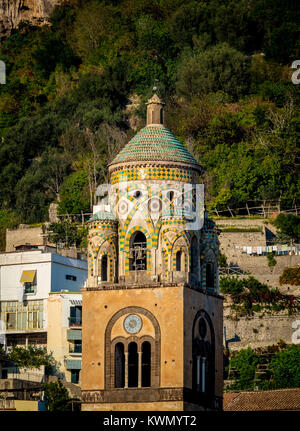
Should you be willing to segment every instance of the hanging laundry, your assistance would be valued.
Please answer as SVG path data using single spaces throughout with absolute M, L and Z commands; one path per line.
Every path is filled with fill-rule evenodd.
M 247 254 L 252 254 L 252 247 L 251 246 L 247 246 Z
M 259 246 L 257 248 L 257 253 L 258 255 L 262 255 L 262 248 L 263 247 Z

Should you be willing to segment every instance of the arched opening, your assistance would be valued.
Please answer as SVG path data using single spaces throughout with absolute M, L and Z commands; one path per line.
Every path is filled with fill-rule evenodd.
M 135 342 L 131 342 L 128 347 L 128 387 L 137 387 L 138 385 L 138 358 L 137 345 Z
M 214 279 L 214 267 L 213 263 L 207 263 L 206 268 L 206 288 L 209 289 L 214 289 L 215 280 Z
M 192 346 L 193 366 L 192 370 L 193 378 L 193 389 L 200 394 L 204 394 L 207 402 L 214 397 L 215 373 L 215 349 L 214 332 L 211 320 L 203 310 L 196 315 L 193 326 L 193 342 Z
M 151 345 L 149 342 L 145 341 L 142 345 L 142 387 L 150 387 L 151 385 Z
M 146 236 L 142 232 L 138 231 L 132 235 L 130 242 L 130 249 L 129 270 L 147 270 L 147 243 Z
M 180 271 L 182 270 L 181 267 L 181 257 L 182 253 L 179 249 L 179 251 L 177 251 L 176 256 L 176 271 Z
M 198 275 L 198 260 L 199 262 L 198 249 L 197 241 L 196 237 L 193 237 L 191 244 L 191 273 L 197 277 Z
M 107 268 L 108 270 L 108 259 L 107 255 L 103 255 L 101 259 L 101 281 L 107 281 L 108 279 Z
M 197 194 L 196 189 L 197 188 L 193 187 L 192 192 L 192 211 L 195 212 L 196 212 L 197 202 Z
M 115 347 L 115 387 L 118 388 L 123 388 L 125 384 L 125 362 L 124 347 L 123 343 L 117 343 Z
M 167 198 L 169 201 L 169 205 L 170 215 L 174 215 L 174 191 L 171 191 L 167 192 Z

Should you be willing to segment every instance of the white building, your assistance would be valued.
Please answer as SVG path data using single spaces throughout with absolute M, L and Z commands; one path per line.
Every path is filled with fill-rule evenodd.
M 18 345 L 26 346 L 30 344 L 47 346 L 48 312 L 48 299 L 51 292 L 79 292 L 84 285 L 87 278 L 87 261 L 66 257 L 53 253 L 40 250 L 31 250 L 0 253 L 0 323 L 6 339 L 7 346 Z
M 48 300 L 48 320 L 47 343 L 47 349 L 48 353 L 52 353 L 58 364 L 57 369 L 57 375 L 63 378 L 68 382 L 76 384 L 80 384 L 81 361 L 82 351 L 82 297 L 81 293 L 67 292 L 62 293 L 50 293 Z

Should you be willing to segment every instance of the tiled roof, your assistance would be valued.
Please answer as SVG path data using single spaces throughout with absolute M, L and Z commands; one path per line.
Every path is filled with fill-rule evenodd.
M 223 401 L 223 411 L 267 411 L 300 410 L 300 388 L 294 388 L 292 389 L 285 389 L 262 391 L 245 392 L 224 394 Z
M 120 152 L 112 162 L 111 164 L 133 161 L 170 161 L 181 162 L 198 165 L 198 163 L 185 147 L 167 128 L 162 125 L 148 125 L 140 130 L 127 144 Z
M 96 213 L 87 221 L 89 222 L 99 220 L 111 220 L 115 221 L 117 220 L 115 216 L 111 213 L 106 211 L 100 211 Z

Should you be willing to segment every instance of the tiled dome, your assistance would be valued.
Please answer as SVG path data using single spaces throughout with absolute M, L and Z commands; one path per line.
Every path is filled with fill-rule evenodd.
M 87 221 L 90 222 L 100 220 L 106 220 L 117 221 L 116 217 L 111 213 L 106 211 L 100 211 L 96 213 Z
M 185 147 L 166 127 L 161 124 L 155 125 L 148 125 L 142 129 L 132 138 L 111 163 L 110 165 L 124 162 L 139 161 L 167 161 L 182 162 L 199 166 L 197 162 Z

